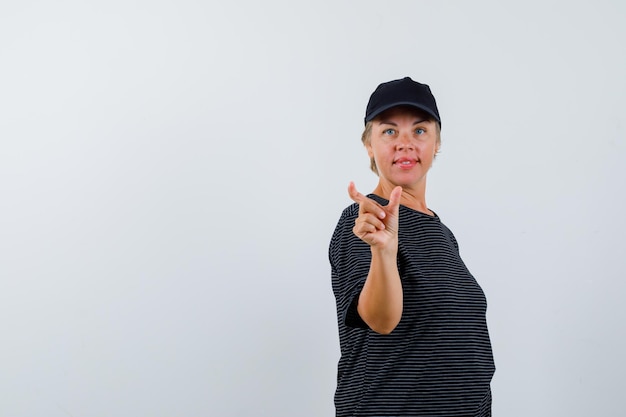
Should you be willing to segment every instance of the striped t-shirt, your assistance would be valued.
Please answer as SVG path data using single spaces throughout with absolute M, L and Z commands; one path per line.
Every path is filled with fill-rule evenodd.
M 398 264 L 403 290 L 403 311 L 400 323 L 389 335 L 380 335 L 369 329 L 357 313 L 356 303 L 369 271 L 371 256 L 370 247 L 353 234 L 354 222 L 358 215 L 358 204 L 353 204 L 344 210 L 332 237 L 329 250 L 333 290 L 336 298 L 341 356 L 338 366 L 337 387 L 335 395 L 336 416 L 377 416 L 408 416 L 485 417 L 491 415 L 490 381 L 495 370 L 486 321 L 486 299 L 482 290 L 459 256 L 458 245 L 451 231 L 436 216 L 430 216 L 403 206 L 399 208 L 399 232 Z M 374 195 L 369 196 L 385 206 L 389 201 Z

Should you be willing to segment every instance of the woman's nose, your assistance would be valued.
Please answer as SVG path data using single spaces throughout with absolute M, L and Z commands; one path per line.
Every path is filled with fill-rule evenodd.
M 398 142 L 397 140 L 396 146 L 398 150 L 413 150 L 414 148 L 414 144 L 409 136 L 405 134 L 398 136 Z

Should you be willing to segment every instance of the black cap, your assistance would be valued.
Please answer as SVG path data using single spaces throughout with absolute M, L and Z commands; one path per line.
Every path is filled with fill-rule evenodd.
M 380 84 L 371 95 L 367 106 L 365 118 L 365 123 L 370 121 L 383 112 L 393 107 L 402 105 L 415 107 L 429 114 L 441 125 L 441 121 L 435 99 L 428 85 L 413 81 L 409 76 L 399 80 L 395 80 Z

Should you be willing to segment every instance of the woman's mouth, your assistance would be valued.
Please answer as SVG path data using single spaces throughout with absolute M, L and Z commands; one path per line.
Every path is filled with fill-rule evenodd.
M 393 162 L 396 166 L 397 165 L 402 169 L 409 169 L 415 166 L 419 161 L 420 160 L 409 158 L 400 158 Z

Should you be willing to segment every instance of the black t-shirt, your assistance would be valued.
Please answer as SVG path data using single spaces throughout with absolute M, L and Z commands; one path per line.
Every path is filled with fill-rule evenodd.
M 333 290 L 336 298 L 341 356 L 339 363 L 335 400 L 336 416 L 447 416 L 489 416 L 491 407 L 490 382 L 495 369 L 485 316 L 487 305 L 484 293 L 461 259 L 456 240 L 450 230 L 436 216 L 430 216 L 403 206 L 399 208 L 399 233 L 398 264 L 403 290 L 403 314 L 400 322 L 390 335 L 381 335 L 369 329 L 356 310 L 357 300 L 369 271 L 371 256 L 370 247 L 353 234 L 352 229 L 358 213 L 358 204 L 353 204 L 344 210 L 333 235 L 329 249 Z M 369 195 L 384 206 L 389 202 L 377 196 Z

